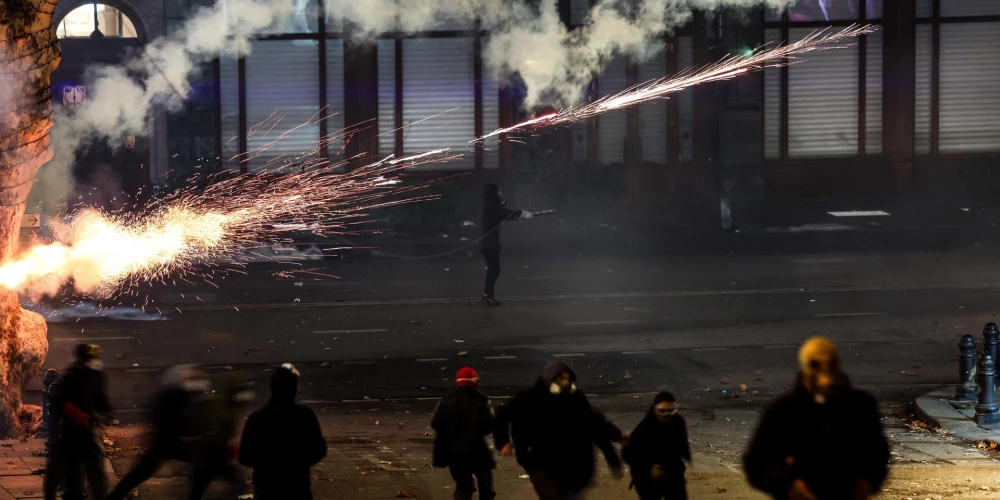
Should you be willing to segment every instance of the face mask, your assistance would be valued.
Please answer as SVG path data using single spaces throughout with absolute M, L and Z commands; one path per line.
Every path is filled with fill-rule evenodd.
M 193 379 L 191 380 L 186 380 L 183 384 L 184 389 L 188 391 L 197 392 L 202 392 L 210 390 L 210 383 L 208 380 L 200 379 Z
M 94 370 L 99 371 L 103 370 L 103 360 L 96 358 L 86 361 L 86 366 Z
M 661 421 L 667 421 L 678 412 L 677 408 L 665 409 L 657 407 L 654 407 L 654 411 L 657 418 Z
M 569 394 L 575 392 L 576 388 L 575 383 L 572 383 L 564 388 L 564 387 L 554 382 L 550 384 L 549 390 L 551 394 L 557 395 L 565 393 Z

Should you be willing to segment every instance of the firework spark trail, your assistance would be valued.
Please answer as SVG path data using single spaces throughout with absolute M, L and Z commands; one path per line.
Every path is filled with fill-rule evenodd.
M 342 163 L 304 170 L 301 164 L 290 164 L 273 174 L 236 176 L 210 185 L 201 191 L 189 189 L 157 201 L 138 214 L 110 214 L 94 209 L 81 210 L 67 226 L 56 228 L 58 242 L 31 247 L 15 260 L 0 266 L 0 286 L 31 295 L 53 295 L 71 280 L 78 291 L 104 296 L 120 293 L 126 284 L 158 280 L 172 274 L 184 274 L 193 264 L 220 258 L 230 259 L 261 241 L 272 241 L 291 231 L 307 227 L 315 233 L 350 232 L 350 226 L 365 221 L 366 211 L 395 204 L 428 200 L 436 196 L 411 193 L 421 185 L 398 186 L 390 176 L 419 164 L 450 158 L 443 149 L 399 159 L 386 158 L 343 174 L 331 174 Z M 297 224 L 279 224 L 291 220 Z
M 810 34 L 800 41 L 771 48 L 762 47 L 747 55 L 729 56 L 718 62 L 701 67 L 688 69 L 676 75 L 665 77 L 640 84 L 615 95 L 605 97 L 589 104 L 564 109 L 558 112 L 534 118 L 506 128 L 500 129 L 469 142 L 481 141 L 508 133 L 523 130 L 530 131 L 546 126 L 568 123 L 644 102 L 661 99 L 670 94 L 678 92 L 700 84 L 731 79 L 741 75 L 762 70 L 769 67 L 779 67 L 796 63 L 795 57 L 810 52 L 848 47 L 840 42 L 876 31 L 877 27 L 869 25 L 863 26 L 853 25 L 834 34 L 822 29 Z

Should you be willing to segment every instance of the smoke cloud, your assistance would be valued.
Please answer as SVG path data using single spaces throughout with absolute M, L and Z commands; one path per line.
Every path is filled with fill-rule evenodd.
M 656 55 L 650 40 L 690 21 L 693 10 L 726 7 L 754 7 L 762 4 L 783 9 L 791 0 L 602 0 L 593 7 L 585 25 L 569 32 L 559 19 L 556 0 L 542 0 L 532 3 L 521 0 L 326 0 L 327 17 L 348 20 L 360 28 L 360 37 L 373 37 L 386 32 L 417 32 L 456 23 L 468 26 L 478 19 L 490 35 L 483 52 L 487 68 L 499 81 L 507 81 L 516 73 L 527 86 L 526 106 L 547 103 L 565 106 L 579 102 L 585 86 L 614 55 L 631 55 L 641 59 Z M 216 6 L 196 13 L 179 32 L 150 42 L 142 50 L 142 55 L 121 66 L 91 68 L 88 79 L 88 96 L 85 106 L 57 115 L 52 132 L 56 157 L 40 171 L 40 188 L 48 199 L 66 200 L 72 189 L 71 168 L 76 150 L 94 139 L 146 134 L 154 106 L 176 111 L 191 88 L 187 81 L 198 64 L 223 54 L 250 53 L 250 38 L 274 26 L 303 25 L 306 0 L 220 0 Z

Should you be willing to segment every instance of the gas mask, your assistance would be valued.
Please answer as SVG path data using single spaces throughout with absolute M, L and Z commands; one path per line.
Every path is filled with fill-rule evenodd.
M 104 366 L 103 361 L 98 358 L 93 358 L 84 363 L 87 367 L 97 371 L 102 371 Z
M 567 385 L 561 385 L 555 382 L 552 382 L 549 387 L 550 393 L 554 395 L 565 394 L 573 394 L 576 390 L 576 384 L 571 382 Z
M 802 375 L 802 384 L 813 395 L 816 402 L 823 405 L 831 393 L 843 383 L 843 375 L 841 371 L 839 355 L 833 343 L 824 338 L 814 337 L 806 342 L 800 350 L 799 355 L 800 370 Z
M 658 406 L 654 406 L 654 413 L 657 419 L 662 422 L 666 422 L 672 417 L 677 414 L 678 410 L 676 406 L 664 407 Z

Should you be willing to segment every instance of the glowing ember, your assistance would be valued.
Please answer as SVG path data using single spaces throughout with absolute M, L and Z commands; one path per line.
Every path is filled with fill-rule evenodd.
M 67 226 L 56 228 L 58 242 L 32 247 L 13 261 L 0 266 L 0 286 L 34 295 L 53 294 L 70 280 L 79 291 L 109 295 L 119 290 L 123 283 L 158 279 L 172 273 L 185 272 L 193 263 L 235 255 L 260 241 L 273 240 L 283 233 L 307 227 L 314 232 L 345 232 L 364 222 L 365 210 L 395 204 L 430 199 L 434 196 L 416 196 L 390 201 L 384 197 L 410 192 L 422 186 L 394 187 L 396 181 L 387 176 L 417 164 L 447 159 L 440 150 L 396 160 L 390 158 L 341 174 L 332 174 L 331 169 L 337 165 L 302 171 L 301 164 L 291 168 L 295 173 L 243 175 L 218 182 L 199 192 L 189 190 L 159 201 L 138 215 L 104 213 L 93 209 L 80 211 Z
M 768 49 L 760 48 L 747 55 L 730 56 L 716 63 L 702 67 L 686 70 L 676 75 L 658 79 L 634 86 L 616 95 L 605 97 L 589 104 L 565 109 L 556 113 L 528 120 L 507 128 L 497 130 L 471 142 L 482 141 L 498 135 L 521 130 L 532 130 L 545 126 L 572 122 L 647 101 L 656 100 L 699 84 L 727 80 L 743 74 L 762 70 L 768 67 L 779 67 L 795 63 L 795 56 L 809 52 L 846 47 L 838 42 L 876 31 L 878 27 L 870 26 L 851 26 L 839 32 L 828 34 L 823 30 L 811 34 L 797 42 Z

